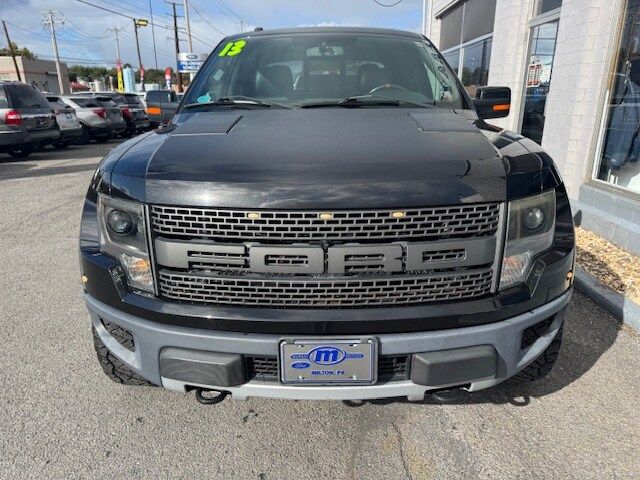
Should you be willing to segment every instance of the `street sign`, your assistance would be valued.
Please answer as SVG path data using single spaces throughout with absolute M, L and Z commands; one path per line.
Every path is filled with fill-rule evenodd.
M 189 53 L 178 53 L 177 60 L 177 68 L 178 72 L 183 73 L 193 73 L 197 72 L 207 58 L 207 54 Z

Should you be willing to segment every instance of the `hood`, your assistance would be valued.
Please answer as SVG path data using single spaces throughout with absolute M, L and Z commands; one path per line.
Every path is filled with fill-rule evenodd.
M 451 110 L 387 108 L 366 109 L 325 108 L 302 110 L 233 110 L 180 114 L 169 133 L 151 135 L 131 148 L 118 162 L 113 173 L 114 185 L 126 194 L 150 203 L 227 207 L 266 208 L 381 208 L 503 201 L 507 198 L 507 173 L 509 168 L 494 141 L 473 122 Z

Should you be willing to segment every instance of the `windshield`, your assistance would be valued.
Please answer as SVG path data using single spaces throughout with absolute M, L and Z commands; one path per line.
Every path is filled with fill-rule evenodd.
M 299 33 L 250 37 L 224 42 L 215 50 L 186 94 L 185 104 L 214 102 L 218 99 L 241 96 L 295 107 L 318 102 L 337 102 L 349 97 L 367 95 L 427 106 L 461 108 L 463 103 L 456 80 L 438 52 L 430 43 L 408 36 L 380 34 Z

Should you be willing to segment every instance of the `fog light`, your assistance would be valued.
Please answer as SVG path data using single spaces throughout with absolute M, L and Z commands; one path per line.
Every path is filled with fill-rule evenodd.
M 135 222 L 132 215 L 130 213 L 120 210 L 113 210 L 108 214 L 107 224 L 110 230 L 115 233 L 119 235 L 127 235 L 133 232 L 135 226 Z
M 147 259 L 123 254 L 121 256 L 122 264 L 126 273 L 129 286 L 135 288 L 154 293 L 154 284 L 150 260 Z

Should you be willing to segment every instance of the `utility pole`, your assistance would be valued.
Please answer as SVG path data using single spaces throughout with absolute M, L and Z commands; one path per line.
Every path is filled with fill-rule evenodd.
M 143 19 L 133 19 L 135 36 L 136 46 L 139 65 L 140 78 L 141 82 L 141 91 L 145 91 L 144 80 L 144 68 L 142 63 L 139 43 L 138 30 L 139 25 L 143 27 L 148 25 L 148 21 Z
M 194 52 L 192 43 L 191 28 L 190 29 L 189 11 L 188 0 L 183 0 L 183 2 L 185 17 L 187 33 L 188 48 L 190 53 Z M 194 77 L 194 73 L 190 73 L 190 81 L 192 81 Z
M 121 63 L 120 49 L 119 38 L 119 34 L 118 36 L 119 31 L 121 31 L 125 29 L 123 28 L 118 28 L 115 26 L 109 29 L 109 31 L 111 31 L 115 33 L 116 48 L 116 63 Z
M 156 46 L 155 35 L 155 28 L 153 20 L 152 0 L 149 0 L 149 9 L 151 26 L 152 34 L 153 45 L 154 51 L 155 69 L 158 70 L 158 63 Z
M 175 46 L 176 60 L 180 52 L 180 49 L 178 33 L 178 29 L 176 7 L 176 3 L 165 0 L 166 3 L 170 3 L 172 5 L 174 32 Z M 182 93 L 182 74 L 177 70 L 177 81 L 178 93 Z
M 43 13 L 44 17 L 43 24 L 50 27 L 52 46 L 54 53 L 60 93 L 62 94 L 66 93 L 64 89 L 64 85 L 60 61 L 55 30 L 55 24 L 58 23 L 63 24 L 64 22 L 63 18 L 59 15 L 54 18 L 54 10 L 49 10 Z
M 21 75 L 18 67 L 15 53 L 9 35 L 6 24 L 4 20 L 2 20 L 2 22 L 9 50 L 12 58 L 17 77 L 20 82 L 22 81 Z
M 119 34 L 118 36 L 119 31 L 125 30 L 123 28 L 119 28 L 115 26 L 109 30 L 115 33 L 116 47 L 116 59 L 117 81 L 117 86 L 114 90 L 121 92 L 124 90 L 124 86 L 122 72 L 122 67 L 120 51 Z

